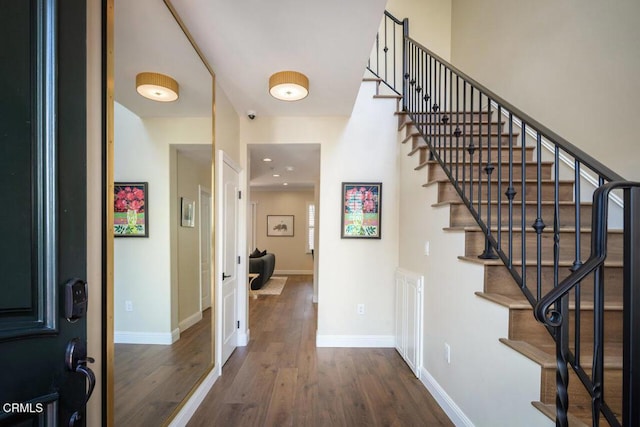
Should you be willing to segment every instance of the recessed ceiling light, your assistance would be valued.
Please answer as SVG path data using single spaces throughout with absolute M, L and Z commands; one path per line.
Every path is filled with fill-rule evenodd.
M 286 186 L 289 184 L 286 182 L 282 184 L 285 186 Z
M 263 158 L 263 161 L 266 162 L 270 162 L 273 160 L 270 158 Z
M 286 165 L 285 170 L 290 172 L 294 170 L 294 167 L 292 166 L 287 166 Z
M 271 176 L 276 177 L 280 177 L 280 174 L 274 174 Z

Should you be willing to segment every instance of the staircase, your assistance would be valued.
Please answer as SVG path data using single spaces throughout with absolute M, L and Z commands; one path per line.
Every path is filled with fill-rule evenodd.
M 387 87 L 392 95 L 381 95 L 380 88 L 377 97 L 396 97 L 402 144 L 410 145 L 409 154 L 417 158 L 416 172 L 425 173 L 425 186 L 437 186 L 438 204 L 450 206 L 449 231 L 465 232 L 465 252 L 458 258 L 484 267 L 484 289 L 475 295 L 509 310 L 509 335 L 499 341 L 540 365 L 540 400 L 531 403 L 559 425 L 640 425 L 640 410 L 632 396 L 640 391 L 640 345 L 632 340 L 640 331 L 640 274 L 634 266 L 640 264 L 637 242 L 640 237 L 640 201 L 639 183 L 631 184 L 408 37 L 408 23 L 385 13 L 384 30 L 403 33 L 401 45 L 393 46 L 387 33 L 376 38 L 375 59 L 368 64 L 378 88 Z M 613 221 L 609 205 L 624 210 L 624 221 Z M 614 189 L 624 190 L 623 199 L 609 194 Z M 402 71 L 396 71 L 396 61 L 401 63 Z
M 425 173 L 425 186 L 438 186 L 438 205 L 450 205 L 449 231 L 459 230 L 465 233 L 465 253 L 460 255 L 460 260 L 484 265 L 484 291 L 475 293 L 480 297 L 509 309 L 509 335 L 500 341 L 540 365 L 541 371 L 541 400 L 532 404 L 551 418 L 555 418 L 556 374 L 555 342 L 544 326 L 535 319 L 531 305 L 501 260 L 477 258 L 485 249 L 485 236 L 475 219 L 458 195 L 438 162 L 429 158 L 429 149 L 406 112 L 399 112 L 399 132 L 403 133 L 403 142 L 412 145 L 409 154 L 417 158 L 416 170 Z M 622 235 L 620 230 L 609 230 L 610 261 L 605 266 L 607 289 L 605 297 L 606 355 L 604 376 L 608 379 L 605 398 L 616 415 L 621 414 L 622 366 Z M 573 373 L 569 379 L 570 425 L 591 425 L 591 398 Z M 551 230 L 542 233 L 541 274 L 544 295 L 550 290 L 554 282 L 553 250 L 554 234 Z M 543 184 L 552 189 L 542 188 L 542 218 L 553 218 L 554 200 L 552 174 L 553 162 L 546 162 L 541 169 Z M 567 181 L 560 186 L 560 218 L 575 218 L 575 205 L 573 201 L 573 182 Z M 591 203 L 580 203 L 582 223 L 580 228 L 582 253 L 588 253 L 590 238 Z M 559 256 L 559 281 L 570 275 L 574 260 L 575 248 L 568 245 L 562 247 Z M 481 169 L 476 152 L 462 163 L 460 152 L 452 167 L 476 176 Z M 591 287 L 585 285 L 582 294 L 581 315 L 583 324 L 592 324 L 593 306 L 583 302 L 594 299 Z M 535 293 L 538 272 L 536 259 L 525 259 L 526 283 L 530 292 Z M 533 160 L 535 147 L 528 146 L 524 151 L 526 159 L 525 175 L 528 180 L 537 180 L 535 164 Z M 576 229 L 572 220 L 560 223 L 561 241 L 575 242 Z M 525 217 L 531 222 L 537 215 L 536 194 L 527 194 L 524 205 Z M 526 253 L 536 254 L 537 250 L 537 236 L 535 230 L 528 226 L 525 230 Z M 512 222 L 521 223 L 523 203 L 515 197 L 511 208 L 518 214 L 512 217 Z M 494 235 L 498 230 L 497 199 L 493 201 L 492 228 Z M 509 220 L 506 204 L 500 216 L 501 230 L 505 231 Z M 581 342 L 592 342 L 593 332 L 582 326 Z M 512 233 L 514 241 L 522 242 L 522 228 L 514 227 Z M 512 253 L 514 258 L 521 258 L 522 246 L 517 244 Z M 582 365 L 590 373 L 591 360 L 584 360 Z M 575 319 L 575 304 L 571 298 L 571 317 Z M 508 158 L 508 147 L 503 147 L 501 155 Z M 582 348 L 583 354 L 592 354 L 592 349 Z M 522 149 L 518 146 L 514 153 L 520 157 Z M 515 264 L 516 269 L 521 270 L 522 262 Z M 513 174 L 521 177 L 519 168 Z M 494 117 L 494 126 L 501 126 Z M 496 184 L 492 193 L 498 195 Z M 473 121 L 483 120 L 479 115 Z M 497 159 L 497 149 L 492 158 Z M 517 187 L 522 183 L 515 181 Z

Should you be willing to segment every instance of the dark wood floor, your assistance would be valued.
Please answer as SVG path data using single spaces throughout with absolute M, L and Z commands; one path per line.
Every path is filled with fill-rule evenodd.
M 114 379 L 115 387 L 115 401 L 114 410 L 115 426 L 161 426 L 212 363 L 211 324 L 211 309 L 203 311 L 203 319 L 182 333 L 180 339 L 171 345 L 115 344 Z
M 290 276 L 282 294 L 278 296 L 261 296 L 256 300 L 250 299 L 250 322 L 251 340 L 248 346 L 237 348 L 223 368 L 223 373 L 190 421 L 189 426 L 395 426 L 448 426 L 453 425 L 421 383 L 413 375 L 394 349 L 316 348 L 316 305 L 312 303 L 312 276 Z

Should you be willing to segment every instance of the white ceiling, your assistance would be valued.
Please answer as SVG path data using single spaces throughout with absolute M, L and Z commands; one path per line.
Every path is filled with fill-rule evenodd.
M 237 113 L 244 117 L 249 109 L 255 111 L 258 119 L 263 116 L 326 116 L 347 115 L 351 113 L 378 26 L 383 15 L 386 0 L 327 0 L 321 1 L 299 0 L 170 0 L 173 6 L 216 74 L 217 83 L 230 100 Z M 115 0 L 115 96 L 117 101 L 141 117 L 206 116 L 211 114 L 211 78 L 162 0 Z M 249 147 L 251 160 L 250 185 L 266 188 L 283 185 L 272 177 L 271 168 L 293 166 L 295 170 L 288 173 L 289 188 L 308 186 L 319 179 L 320 150 L 318 145 L 300 144 L 275 144 Z M 143 98 L 135 92 L 135 74 L 144 71 L 154 71 L 172 76 L 180 84 L 180 99 L 173 103 L 158 103 Z M 310 81 L 309 96 L 301 101 L 285 102 L 273 99 L 268 93 L 268 79 L 272 73 L 284 70 L 295 70 L 306 74 Z M 275 161 L 269 165 L 252 160 L 270 157 Z M 192 146 L 189 155 L 197 151 Z
M 319 183 L 320 173 L 320 144 L 256 144 L 249 146 L 250 184 L 254 189 L 287 190 L 298 188 L 313 188 L 314 184 Z M 270 162 L 263 161 L 269 157 Z M 274 174 L 280 175 L 274 178 Z

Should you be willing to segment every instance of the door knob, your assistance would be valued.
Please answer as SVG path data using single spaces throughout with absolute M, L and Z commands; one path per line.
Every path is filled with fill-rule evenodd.
M 69 425 L 72 426 L 81 419 L 81 414 L 93 392 L 96 382 L 95 375 L 91 369 L 86 365 L 89 363 L 94 363 L 94 358 L 87 356 L 86 342 L 79 338 L 73 338 L 67 345 L 65 357 L 65 363 L 68 370 L 74 372 L 84 375 L 88 382 L 88 387 L 85 393 L 85 397 L 81 406 L 77 411 L 72 414 Z
M 226 275 L 223 271 L 222 276 L 222 280 L 226 280 L 224 279 L 231 277 L 231 275 Z

